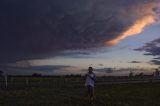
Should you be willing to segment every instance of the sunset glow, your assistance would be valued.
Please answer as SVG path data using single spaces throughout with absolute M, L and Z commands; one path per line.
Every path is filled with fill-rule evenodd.
M 113 40 L 106 42 L 107 45 L 114 45 L 121 41 L 122 40 L 129 36 L 133 36 L 137 34 L 141 33 L 146 26 L 154 23 L 155 21 L 155 17 L 153 16 L 146 16 L 142 18 L 143 19 L 138 20 L 129 28 L 127 28 L 129 29 L 121 34 L 123 35 L 121 35 L 117 38 Z

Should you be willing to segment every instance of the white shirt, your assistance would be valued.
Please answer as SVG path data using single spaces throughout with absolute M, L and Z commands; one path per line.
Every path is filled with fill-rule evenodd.
M 90 86 L 94 87 L 94 80 L 91 78 L 95 78 L 95 74 L 93 73 L 87 73 L 86 75 L 85 86 L 91 85 Z

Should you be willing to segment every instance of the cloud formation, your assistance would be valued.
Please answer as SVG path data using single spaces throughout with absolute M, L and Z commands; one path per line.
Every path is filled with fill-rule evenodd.
M 160 65 L 160 60 L 153 60 L 152 59 L 151 64 Z
M 156 39 L 148 43 L 146 43 L 146 45 L 137 49 L 134 50 L 139 51 L 143 51 L 148 52 L 144 54 L 147 55 L 151 55 L 156 56 L 160 56 L 160 48 L 159 43 L 160 45 L 160 38 Z
M 156 14 L 154 10 L 153 12 L 153 7 L 154 9 L 157 5 L 151 2 L 152 3 L 149 3 L 137 6 L 133 11 L 134 11 L 133 13 L 135 14 L 132 14 L 138 16 L 130 26 L 127 26 L 127 29 L 123 32 L 116 38 L 110 41 L 106 42 L 107 44 L 110 43 L 112 45 L 116 44 L 123 39 L 129 36 L 131 36 L 141 33 L 145 27 L 146 26 L 151 24 L 155 22 L 156 20 L 155 16 L 156 18 L 157 14 L 156 16 L 157 11 Z
M 145 46 L 144 44 L 144 46 L 134 50 L 139 51 L 145 51 L 145 54 L 143 55 L 148 55 L 155 56 L 157 57 L 152 59 L 154 60 L 151 60 L 151 64 L 152 63 L 156 65 L 160 65 L 160 38 L 156 39 L 148 43 L 147 42 Z
M 59 65 L 43 65 L 41 66 L 36 66 L 26 67 L 12 66 L 0 66 L 0 70 L 6 72 L 8 73 L 6 74 L 13 75 L 32 75 L 34 73 L 42 73 L 44 75 L 51 75 L 55 73 L 53 72 L 62 71 L 60 70 L 67 71 L 66 69 L 70 69 L 75 67 L 71 66 Z
M 129 36 L 134 35 L 141 32 L 145 26 L 149 25 L 155 22 L 157 15 L 155 9 L 158 8 L 157 4 L 160 0 L 123 0 L 119 1 L 115 0 L 24 0 L 26 1 L 18 0 L 2 0 L 0 3 L 0 40 L 0 51 L 4 51 L 0 55 L 1 58 L 11 56 L 9 57 L 13 57 L 13 53 L 19 57 L 25 57 L 22 55 L 26 54 L 33 57 L 34 52 L 36 55 L 43 53 L 54 52 L 68 50 L 74 50 L 81 49 L 96 48 L 103 47 L 113 45 L 117 43 L 121 40 Z
M 130 61 L 132 62 L 127 62 L 130 63 L 143 63 L 140 61 Z

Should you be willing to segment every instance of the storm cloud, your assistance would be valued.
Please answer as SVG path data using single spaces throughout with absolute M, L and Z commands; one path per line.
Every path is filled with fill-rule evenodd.
M 32 58 L 36 54 L 45 54 L 51 52 L 56 52 L 68 50 L 74 50 L 94 48 L 98 48 L 112 45 L 116 44 L 123 39 L 131 35 L 134 35 L 141 32 L 145 26 L 152 24 L 156 21 L 158 4 L 159 0 L 119 0 L 121 1 L 113 0 L 24 0 L 26 1 L 18 0 L 1 0 L 0 3 L 0 50 L 1 51 L 0 57 L 5 59 L 10 57 L 19 58 L 28 56 Z

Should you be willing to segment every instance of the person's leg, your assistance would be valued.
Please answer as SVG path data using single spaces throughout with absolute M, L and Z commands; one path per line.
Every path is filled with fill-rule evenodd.
M 88 86 L 88 89 L 89 93 L 88 91 L 89 95 L 89 99 L 90 103 L 94 103 L 93 102 L 94 91 L 92 90 L 94 90 L 92 86 Z
M 91 100 L 93 100 L 94 94 L 94 89 L 91 85 L 90 88 L 90 96 Z
M 90 88 L 90 86 L 88 84 L 87 89 L 87 96 L 91 97 L 90 96 L 90 91 L 91 93 Z
M 90 89 L 88 85 L 86 87 L 86 97 L 88 98 L 90 95 Z

